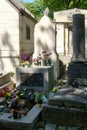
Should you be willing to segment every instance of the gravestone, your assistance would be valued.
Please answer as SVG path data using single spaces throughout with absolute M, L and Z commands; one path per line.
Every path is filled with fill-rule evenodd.
M 44 13 L 44 15 L 40 20 L 35 26 L 34 35 L 34 50 L 33 59 L 37 58 L 41 52 L 42 53 L 45 49 L 46 52 L 51 52 L 52 54 L 51 56 L 52 64 L 54 67 L 54 77 L 55 81 L 57 79 L 59 75 L 58 58 L 56 51 L 55 36 L 55 26 L 50 19 L 48 15 L 49 15 L 49 10 L 47 7 Z
M 40 117 L 42 109 L 43 108 L 39 108 L 36 104 L 28 113 L 26 116 L 22 115 L 21 118 L 17 119 L 15 119 L 13 118 L 12 113 L 4 113 L 0 115 L 0 129 L 1 129 L 5 130 L 3 129 L 10 130 L 32 130 L 38 121 Z
M 73 17 L 73 54 L 70 64 L 69 62 L 69 66 L 68 69 L 67 74 L 69 78 L 87 78 L 87 70 L 86 72 L 87 68 L 87 62 L 85 58 L 85 23 L 84 21 L 85 19 L 83 14 L 74 14 Z
M 80 14 L 74 14 L 73 17 L 73 55 L 72 60 L 73 62 L 77 61 L 75 62 L 79 61 L 80 61 L 80 62 L 85 60 L 85 19 L 84 15 Z
M 37 67 L 33 66 L 35 67 L 30 67 L 26 68 L 22 67 L 17 67 L 16 70 L 16 83 L 17 87 L 21 88 L 22 89 L 26 88 L 33 89 L 35 91 L 41 91 L 43 90 L 48 92 L 49 91 L 53 88 L 54 82 L 54 77 L 53 66 L 48 66 L 42 67 L 44 66 Z
M 74 130 L 72 129 L 78 130 L 83 129 L 85 130 L 85 128 L 87 129 L 87 93 L 87 89 L 80 89 L 79 86 L 78 84 L 74 84 L 74 85 L 67 87 L 61 89 L 56 92 L 53 96 L 49 98 L 48 103 L 43 106 L 42 115 L 44 120 L 51 123 L 56 124 L 59 126 L 66 127 L 65 129 L 68 130 Z M 68 77 L 71 78 L 87 78 L 87 64 L 85 60 L 84 40 L 84 18 L 82 14 L 76 14 L 72 17 L 75 23 L 76 24 L 72 25 L 77 27 L 74 27 L 75 34 L 73 34 L 73 42 L 75 41 L 75 43 L 73 43 L 73 56 L 72 60 L 68 68 Z M 81 30 L 78 28 L 82 27 Z M 74 19 L 75 16 L 76 19 Z M 78 88 L 75 87 L 77 87 L 78 85 Z M 60 130 L 62 130 L 61 128 Z

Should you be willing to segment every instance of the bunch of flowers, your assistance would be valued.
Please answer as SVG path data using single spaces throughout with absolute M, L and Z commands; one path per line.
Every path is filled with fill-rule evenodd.
M 29 61 L 30 60 L 30 56 L 26 54 L 23 54 L 21 58 L 23 62 L 24 61 Z
M 21 58 L 22 62 L 21 65 L 24 67 L 29 65 L 30 57 L 29 55 L 25 54 L 23 54 Z
M 53 54 L 50 52 L 42 51 L 39 55 L 39 56 L 33 59 L 33 63 L 36 65 L 42 65 L 43 62 L 45 62 L 45 65 L 48 65 L 48 61 L 51 65 L 51 57 L 49 57 Z
M 43 51 L 41 51 L 43 52 L 39 54 L 39 60 L 41 61 L 42 60 L 46 62 L 47 65 L 49 61 L 50 65 L 51 63 L 51 57 L 52 53 L 51 52 Z
M 37 58 L 35 58 L 33 59 L 33 63 L 36 65 L 40 65 L 40 61 L 38 56 Z

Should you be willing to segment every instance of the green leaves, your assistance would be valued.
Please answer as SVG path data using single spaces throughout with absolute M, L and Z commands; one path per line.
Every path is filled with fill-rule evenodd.
M 49 8 L 50 12 L 50 17 L 53 18 L 53 13 L 56 11 L 65 10 L 66 9 L 77 8 L 86 9 L 87 7 L 87 0 L 34 0 L 34 2 L 32 3 L 26 2 L 28 3 L 24 3 L 22 2 L 24 1 L 20 0 L 29 11 L 35 16 L 36 20 L 38 20 L 44 15 L 44 11 L 46 8 L 47 6 Z

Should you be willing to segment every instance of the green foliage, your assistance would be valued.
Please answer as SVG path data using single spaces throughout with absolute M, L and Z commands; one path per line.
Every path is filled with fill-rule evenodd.
M 79 5 L 79 8 L 83 9 L 87 9 L 87 1 L 86 0 L 82 0 Z
M 33 3 L 23 3 L 26 8 L 34 15 L 36 20 L 40 19 L 38 18 L 41 17 L 41 14 L 39 10 L 35 4 Z
M 38 20 L 44 15 L 44 11 L 46 8 L 47 6 L 50 10 L 50 17 L 53 18 L 53 13 L 56 11 L 68 9 L 77 8 L 86 9 L 87 7 L 87 0 L 34 0 L 34 2 L 33 3 L 29 3 L 29 2 L 24 3 L 23 0 L 20 0 L 29 11 L 35 16 L 36 20 Z
M 66 2 L 65 3 L 66 9 L 77 8 L 82 8 L 86 9 L 87 5 L 87 1 L 85 0 L 65 0 Z
M 10 77 L 14 77 L 14 72 L 11 71 L 10 73 Z

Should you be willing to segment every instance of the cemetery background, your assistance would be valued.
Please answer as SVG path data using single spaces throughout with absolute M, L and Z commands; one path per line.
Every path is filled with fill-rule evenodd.
M 29 91 L 28 95 L 23 91 L 25 91 L 24 88 L 16 86 L 17 87 L 15 91 L 14 86 L 11 86 L 11 89 L 10 86 L 8 83 L 11 82 L 10 77 L 9 79 L 7 78 L 11 76 L 9 72 L 8 75 L 1 73 L 1 81 L 3 78 L 3 82 L 1 84 L 1 92 L 0 90 L 1 101 L 0 103 L 2 104 L 1 109 L 0 121 L 2 122 L 1 127 L 1 128 L 3 127 L 7 129 L 11 129 L 12 128 L 16 129 L 15 124 L 15 122 L 19 130 L 20 129 L 31 129 L 33 128 L 35 123 L 36 123 L 37 119 L 39 116 L 41 112 L 41 108 L 37 107 L 37 105 L 29 111 L 29 115 L 25 115 L 25 117 L 23 117 L 24 113 L 19 113 L 18 110 L 22 109 L 19 107 L 21 103 L 21 102 L 19 103 L 20 100 L 19 97 L 22 96 L 21 94 L 25 95 L 25 98 L 24 96 L 22 97 L 30 100 L 30 95 L 33 96 L 34 96 L 34 94 L 31 90 L 31 93 L 29 89 Z M 19 75 L 22 75 L 22 73 L 25 73 L 26 76 L 26 72 L 28 73 L 37 73 L 37 72 L 42 73 L 42 78 L 44 74 L 44 77 L 41 82 L 42 84 L 44 79 L 44 84 L 43 86 L 39 86 L 45 91 L 49 91 L 50 89 L 51 85 L 53 88 L 52 82 L 54 82 L 54 75 L 56 73 L 55 79 L 56 78 L 57 78 L 57 61 L 58 63 L 57 58 L 55 51 L 55 45 L 52 43 L 55 43 L 55 36 L 53 32 L 54 32 L 54 26 L 50 20 L 47 14 L 46 13 L 44 17 L 47 19 L 48 25 L 48 27 L 46 31 L 49 31 L 49 35 L 48 36 L 53 34 L 53 39 L 50 40 L 50 41 L 52 44 L 50 52 L 51 50 L 52 52 L 52 57 L 55 59 L 52 59 L 52 65 L 46 66 L 43 65 L 39 66 L 34 66 L 33 70 L 31 67 L 32 66 L 22 66 L 23 69 L 24 67 L 24 71 Z M 47 42 L 45 46 L 44 44 L 44 48 L 41 47 L 39 51 L 41 52 L 42 50 L 46 49 L 46 51 L 49 51 L 50 46 L 47 47 L 49 41 L 44 41 Z M 48 29 L 50 29 L 49 27 L 50 23 L 52 26 L 51 30 Z M 29 88 L 27 88 L 25 84 L 25 88 L 27 90 L 27 93 Z M 35 97 L 31 104 L 35 102 Z M 29 59 L 23 61 L 27 62 Z M 43 39 L 41 39 L 41 42 L 43 42 Z M 4 126 L 4 123 L 6 123 L 6 126 Z M 29 72 L 26 70 L 29 70 L 30 68 L 30 71 Z M 45 71 L 43 74 L 42 72 L 45 70 Z M 6 99 L 3 101 L 4 97 Z M 31 117 L 32 115 L 33 114 L 34 114 L 33 117 Z M 51 66 L 54 65 L 54 68 Z M 31 89 L 35 89 L 31 86 L 32 87 Z M 20 120 L 15 120 L 15 119 L 19 119 Z M 47 69 L 49 70 L 47 73 Z M 27 110 L 23 108 L 25 111 Z M 35 68 L 36 72 L 34 71 Z M 55 73 L 54 74 L 54 69 L 55 71 Z M 36 79 L 31 78 L 34 80 Z M 37 46 L 36 46 L 37 48 L 39 47 Z M 40 91 L 40 89 L 37 90 Z M 47 101 L 47 99 L 44 100 Z M 5 111 L 5 112 L 3 111 L 4 109 Z M 28 116 L 30 115 L 31 115 L 30 117 Z M 43 28 L 43 23 L 42 26 Z M 27 68 L 30 67 L 29 69 Z M 49 69 L 51 68 L 52 70 Z M 21 82 L 20 85 L 21 87 Z M 38 56 L 37 54 L 36 56 Z M 38 71 L 37 69 L 38 67 Z M 47 79 L 48 77 L 48 81 Z M 47 89 L 48 87 L 49 89 Z M 44 98 L 46 98 L 45 96 Z M 24 100 L 23 102 L 25 102 Z M 12 109 L 12 113 L 11 111 Z M 35 114 L 34 112 L 35 110 Z M 37 43 L 38 45 L 38 42 Z M 21 96 L 18 96 L 19 95 Z M 26 97 L 27 96 L 29 97 Z
M 47 46 L 47 44 L 45 44 L 46 46 L 43 46 L 43 44 L 41 44 L 42 45 L 41 48 L 40 48 L 40 46 L 39 46 L 39 50 L 37 46 L 35 47 L 36 51 L 34 53 L 36 57 L 37 58 L 38 57 L 38 54 L 37 53 L 38 53 L 38 50 L 41 52 L 41 50 L 45 49 L 47 51 L 47 50 L 53 51 L 52 56 L 54 52 L 55 57 L 57 56 L 55 55 L 56 50 L 54 48 L 55 48 L 55 46 L 53 48 L 49 49 L 49 47 Z M 48 123 L 45 128 L 48 130 L 48 129 L 56 129 L 56 126 L 52 124 L 50 124 Z M 28 68 L 25 68 L 23 67 L 23 69 L 25 69 L 26 71 L 23 71 L 26 74 L 27 71 L 28 69 Z M 37 66 L 34 66 L 36 70 L 37 68 L 40 68 L 41 66 L 38 66 L 38 65 Z M 59 73 L 56 73 L 56 74 L 58 74 L 58 75 L 54 76 L 56 80 L 57 79 L 57 76 L 59 76 Z M 30 67 L 31 71 L 29 70 L 29 73 L 33 71 Z M 36 44 L 38 45 L 38 40 L 34 41 L 37 42 Z M 60 129 L 60 130 L 63 129 L 63 127 L 62 128 L 61 127 L 57 129 Z M 77 128 L 69 128 L 69 129 L 75 129 L 76 130 Z M 48 15 L 47 14 L 45 14 L 46 16 L 45 18 L 47 17 L 48 18 Z M 56 63 L 59 59 L 56 59 L 55 62 Z M 43 28 L 43 26 L 42 26 L 42 29 L 44 31 L 45 28 Z M 54 90 L 52 90 L 56 92 L 57 91 L 57 89 Z M 1 117 L 2 120 L 4 118 L 4 116 Z M 56 70 L 59 66 L 56 66 Z M 42 42 L 44 43 L 43 41 L 45 40 L 39 39 L 42 40 Z M 43 66 L 42 70 L 44 68 L 47 69 Z M 6 82 L 10 82 L 10 80 L 7 78 L 9 81 Z M 49 43 L 48 40 L 44 42 L 48 42 Z M 49 82 L 49 78 L 47 82 Z M 44 22 L 42 22 L 43 23 L 42 25 L 44 24 Z M 55 31 L 52 29 L 52 31 Z M 53 58 L 52 61 L 54 61 Z M 9 124 L 8 125 L 11 128 Z M 50 20 L 48 19 L 48 21 Z M 54 26 L 56 25 L 54 24 Z M 55 64 L 53 64 L 55 66 Z M 27 67 L 29 67 L 28 65 Z M 34 74 L 35 72 L 33 72 Z M 44 128 L 42 128 L 43 130 Z M 65 130 L 66 128 L 64 128 Z M 53 40 L 54 38 L 52 39 Z M 40 43 L 41 41 L 39 42 Z M 54 42 L 54 41 L 51 41 Z M 20 75 L 21 75 L 21 72 Z M 53 78 L 51 79 L 52 80 Z M 61 87 L 61 86 L 58 86 Z M 19 123 L 17 124 L 18 125 Z M 42 36 L 40 35 L 40 36 Z M 48 47 L 46 48 L 46 47 Z M 40 50 L 40 49 L 42 49 Z M 55 74 L 55 72 L 54 73 Z M 2 84 L 4 84 L 2 83 Z M 4 86 L 4 87 L 6 87 Z M 21 128 L 19 127 L 19 128 Z M 77 11 L 78 12 L 78 11 Z M 75 13 L 76 13 L 76 12 Z M 43 21 L 43 20 L 42 20 Z M 61 28 L 60 28 L 61 29 Z M 65 34 L 66 35 L 66 34 Z M 41 37 L 40 37 L 41 38 Z M 51 49 L 52 49 L 52 50 Z M 54 50 L 53 49 L 54 49 Z M 36 54 L 37 54 L 37 55 Z M 57 64 L 58 65 L 58 64 Z M 49 68 L 49 67 L 48 67 Z M 38 70 L 37 70 L 38 71 Z M 40 70 L 41 71 L 41 70 Z M 49 72 L 48 72 L 49 73 Z M 46 82 L 46 81 L 45 81 Z M 58 84 L 57 84 L 58 85 Z M 53 105 L 53 104 L 52 104 Z M 13 127 L 13 126 L 12 127 Z M 24 127 L 24 126 L 23 126 Z M 84 128 L 83 129 L 84 129 Z
M 73 8 L 75 9 L 70 9 L 62 11 L 54 12 L 54 17 L 56 29 L 56 50 L 59 55 L 59 59 L 61 59 L 66 66 L 66 70 L 68 65 L 69 64 L 72 57 L 73 52 L 72 43 L 72 25 L 73 27 L 72 22 L 72 15 L 77 13 L 78 14 L 84 14 L 85 16 L 85 56 L 87 59 L 87 10 L 83 9 Z
M 10 30 L 11 26 L 17 26 L 13 22 L 12 25 L 9 25 L 9 29 L 2 24 L 1 23 L 2 28 L 1 26 L 3 32 L 1 32 L 1 38 L 3 35 L 3 37 L 5 36 L 4 29 L 6 32 L 6 27 L 9 34 L 10 34 L 9 36 L 10 38 L 6 40 L 5 39 L 3 43 L 1 40 L 1 57 L 0 64 L 1 70 L 6 71 L 8 70 L 9 71 L 15 72 L 15 67 L 19 65 L 21 62 L 21 56 L 26 53 L 27 54 L 31 55 L 34 51 L 34 24 L 35 22 L 29 20 L 29 22 L 28 23 L 27 18 L 20 16 L 20 23 L 22 23 L 22 24 L 18 24 L 20 25 L 20 28 L 15 28 L 16 30 L 20 30 L 16 32 L 21 32 L 14 35 L 11 29 Z M 62 11 L 54 12 L 54 18 L 55 22 L 54 22 L 56 30 L 55 29 L 56 37 L 56 50 L 60 60 L 62 60 L 62 61 L 67 68 L 68 64 L 69 63 L 72 56 L 72 22 L 72 14 L 77 13 L 75 12 L 80 13 L 85 15 L 85 51 L 86 49 L 86 34 L 87 36 L 86 29 L 86 23 L 87 25 L 86 18 L 86 10 L 82 9 L 78 9 L 74 8 L 76 9 L 71 9 L 66 11 Z M 26 29 L 27 24 L 31 24 L 27 26 L 32 27 L 30 28 L 31 38 L 30 40 L 26 40 Z M 4 17 L 2 20 L 3 23 L 3 19 L 6 19 L 6 15 L 4 12 Z M 17 5 L 15 6 L 19 6 L 21 4 L 17 4 L 16 2 L 13 2 Z M 20 33 L 20 37 L 19 40 L 17 40 L 16 36 L 18 38 Z M 8 45 L 9 46 L 4 46 L 5 43 L 7 45 L 7 41 L 8 41 Z M 14 10 L 13 12 L 14 16 L 16 13 Z M 12 16 L 12 14 L 10 18 L 13 19 Z M 23 26 L 23 23 L 23 21 L 25 21 L 24 24 Z M 8 37 L 6 33 L 6 38 Z M 14 39 L 14 45 L 13 44 L 13 41 Z M 2 2 L 1 7 L 3 4 Z M 11 21 L 9 20 L 11 23 L 12 21 L 12 20 Z M 7 27 L 8 25 L 8 24 L 6 25 Z M 16 43 L 17 46 L 15 46 Z M 14 46 L 14 48 L 13 50 L 13 46 Z M 85 54 L 86 57 L 87 54 Z M 21 10 L 21 5 L 20 7 Z M 26 19 L 24 20 L 22 19 Z M 16 42 L 18 41 L 18 43 Z M 86 51 L 84 52 L 86 53 Z M 4 4 L 5 6 L 5 3 Z M 8 13 L 9 15 L 9 12 Z M 2 15 L 1 16 L 2 18 Z M 23 27 L 23 30 L 22 28 Z
M 56 114 L 53 114 L 55 112 L 55 109 L 56 107 L 55 107 L 56 103 L 59 103 L 60 105 L 63 105 L 63 104 L 61 104 L 61 100 L 60 103 L 59 102 L 57 102 L 57 100 L 55 100 L 55 98 L 57 93 L 56 93 L 58 91 L 60 93 L 60 95 L 62 95 L 61 92 L 63 89 L 62 90 L 57 90 L 61 88 L 58 88 L 58 87 L 62 87 L 61 83 L 60 86 L 57 84 L 57 87 L 55 89 L 54 88 L 52 93 L 51 92 L 49 96 L 51 96 L 49 102 L 46 104 L 46 106 L 43 106 L 44 109 L 43 109 L 43 116 L 45 120 L 51 122 L 51 121 L 55 121 L 54 124 L 56 121 L 60 121 L 61 122 L 60 120 L 55 120 L 59 118 L 56 116 L 56 118 L 50 118 L 50 116 L 47 114 L 50 113 L 51 116 L 52 116 Z M 36 120 L 35 121 L 32 121 L 32 123 L 29 123 L 29 119 L 31 121 L 31 117 L 29 118 L 29 116 L 30 114 L 29 114 L 24 118 L 24 120 L 22 120 L 22 124 L 20 125 L 21 121 L 22 118 L 20 117 L 20 119 L 18 120 L 18 122 L 12 118 L 12 116 L 11 117 L 9 117 L 10 118 L 10 121 L 14 122 L 14 123 L 10 124 L 11 122 L 9 122 L 9 124 L 6 124 L 6 127 L 5 128 L 7 127 L 7 128 L 10 128 L 10 129 L 14 127 L 15 129 L 17 128 L 15 128 L 14 123 L 15 123 L 15 121 L 16 121 L 16 124 L 18 126 L 18 129 L 22 128 L 21 129 L 26 129 L 27 128 L 27 129 L 32 129 L 32 128 L 35 125 L 36 122 L 35 122 Z M 38 125 L 37 126 L 38 128 L 34 128 L 34 129 L 44 129 L 45 128 L 46 130 L 49 130 L 49 129 L 56 129 L 56 128 L 59 129 L 59 130 L 64 129 L 64 130 L 66 129 L 66 126 L 64 127 L 57 126 L 51 123 L 47 123 L 47 122 L 42 121 L 43 125 L 41 126 L 39 125 L 39 128 Z M 73 91 L 74 93 L 73 94 L 77 94 L 74 92 L 76 90 L 77 93 L 78 93 L 79 96 L 79 92 L 78 92 L 80 90 L 76 89 L 75 88 L 73 89 L 73 88 L 70 88 L 68 87 L 68 88 L 66 88 L 67 87 L 67 84 L 64 86 L 63 87 L 65 87 L 65 92 L 67 94 L 67 89 L 70 89 L 68 90 L 70 92 L 71 91 L 72 92 L 72 90 L 75 90 Z M 22 72 L 26 74 L 26 72 L 28 72 L 29 71 L 30 74 L 32 71 L 34 71 L 33 73 L 35 73 L 35 71 L 34 70 L 32 70 L 32 68 L 30 68 L 30 70 L 27 68 L 26 67 L 22 67 L 24 69 Z M 4 114 L 1 116 L 1 120 L 5 121 L 5 120 L 9 120 L 8 118 L 8 115 L 6 115 Z M 75 130 L 78 129 L 78 127 L 67 127 L 67 130 L 70 130 L 70 129 L 73 130 L 73 129 Z M 80 105 L 84 106 L 85 107 L 85 104 L 78 104 L 78 103 L 77 104 L 74 104 L 75 106 L 78 107 L 78 106 L 81 107 Z M 36 109 L 37 108 L 37 106 L 34 106 L 34 108 L 31 109 L 31 111 L 29 112 L 34 113 L 33 109 L 35 108 L 36 111 L 38 110 Z M 41 66 L 38 66 L 38 65 L 37 66 L 34 66 L 36 70 L 37 68 L 41 68 Z M 20 90 L 23 89 L 23 92 L 26 93 L 24 92 L 24 87 L 19 89 Z M 27 122 L 28 123 L 28 125 L 24 125 L 25 122 Z M 48 106 L 48 112 L 46 113 L 46 110 L 47 110 L 47 106 Z M 60 117 L 62 114 L 59 114 L 57 113 Z M 45 67 L 44 65 L 42 69 L 44 69 Z M 41 111 L 41 108 L 39 112 L 39 115 Z M 21 69 L 19 66 L 18 71 L 19 71 L 19 69 Z M 19 73 L 20 76 L 22 73 Z M 20 80 L 17 77 L 18 81 Z M 66 104 L 67 105 L 67 103 L 66 102 L 64 104 Z M 71 103 L 69 104 L 68 105 L 71 105 Z M 49 107 L 49 105 L 52 105 Z M 50 110 L 51 110 L 51 113 L 50 113 Z M 36 116 L 35 119 L 36 119 L 37 115 Z M 27 117 L 28 117 L 28 120 L 27 120 Z M 47 15 L 46 17 L 48 17 Z M 48 50 L 49 48 L 47 48 Z M 49 82 L 49 80 L 47 82 Z M 75 85 L 74 87 L 76 87 Z M 81 92 L 83 92 L 82 90 Z M 58 108 L 56 110 L 58 110 Z M 51 115 L 52 113 L 53 115 Z M 49 119 L 51 119 L 50 121 Z M 62 123 L 64 123 L 64 121 Z M 40 127 L 42 127 L 42 128 L 40 128 Z M 46 114 L 46 117 L 45 114 Z M 85 127 L 83 128 L 84 129 Z M 37 43 L 38 44 L 38 42 Z M 40 49 L 39 50 L 40 51 Z M 31 70 L 31 72 L 30 71 Z M 44 87 L 43 88 L 44 89 Z M 26 89 L 25 90 L 26 91 Z M 72 93 L 71 94 L 72 95 Z M 58 97 L 58 95 L 57 96 Z M 79 112 L 77 111 L 77 112 Z M 4 117 L 6 117 L 4 118 Z M 3 123 L 2 124 L 3 125 Z M 46 123 L 44 124 L 44 123 Z M 30 127 L 30 126 L 32 126 Z M 38 49 L 38 48 L 37 48 Z M 28 67 L 28 66 L 27 66 Z M 41 71 L 41 70 L 40 70 Z M 51 70 L 52 71 L 52 70 Z M 21 87 L 21 86 L 20 86 Z M 16 90 L 17 91 L 17 90 Z M 72 99 L 71 99 L 72 100 Z M 45 101 L 46 101 L 46 100 Z M 77 101 L 77 100 L 76 100 Z M 72 102 L 72 101 L 71 101 Z M 49 103 L 49 104 L 48 104 Z M 44 105 L 45 105 L 45 104 Z M 39 107 L 38 107 L 39 108 Z M 47 115 L 48 115 L 48 116 Z M 17 118 L 17 117 L 16 117 Z M 78 122 L 77 122 L 78 123 Z M 83 123 L 84 124 L 84 123 Z M 32 125 L 33 125 L 33 126 Z M 81 128 L 82 128 L 82 127 Z
M 36 21 L 35 20 L 34 16 L 26 9 L 25 8 L 19 1 L 15 0 L 1 0 L 0 3 L 0 18 L 1 16 L 0 25 L 0 71 L 10 72 L 9 71 L 15 72 L 15 69 L 20 63 L 21 56 L 24 54 L 29 54 L 30 56 L 33 52 L 34 48 L 33 44 L 34 42 L 34 25 Z

